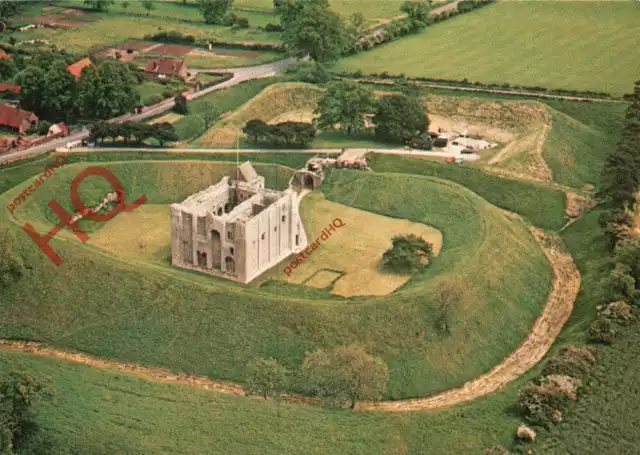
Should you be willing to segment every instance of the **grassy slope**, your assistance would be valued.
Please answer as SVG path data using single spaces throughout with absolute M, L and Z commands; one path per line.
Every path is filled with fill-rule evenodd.
M 536 85 L 554 88 L 606 91 L 618 94 L 625 93 L 637 78 L 637 70 L 640 66 L 640 54 L 634 49 L 640 30 L 639 5 L 635 2 L 500 2 L 431 27 L 421 34 L 402 39 L 369 52 L 345 59 L 340 66 L 343 70 L 360 70 L 366 73 L 403 73 L 409 76 L 424 76 L 455 79 L 466 78 L 473 81 Z
M 260 289 L 249 292 L 237 285 L 186 272 L 122 262 L 81 246 L 77 241 L 54 240 L 55 248 L 66 262 L 58 269 L 19 231 L 20 247 L 31 269 L 20 285 L 10 289 L 2 298 L 0 336 L 38 339 L 66 348 L 82 350 L 99 355 L 240 381 L 246 377 L 245 364 L 254 357 L 275 356 L 291 367 L 298 366 L 306 350 L 361 340 L 389 360 L 391 372 L 390 397 L 419 396 L 454 386 L 490 369 L 521 342 L 540 310 L 551 279 L 551 269 L 524 228 L 462 188 L 418 177 L 369 175 L 345 172 L 334 174 L 334 185 L 327 189 L 331 199 L 361 208 L 434 226 L 445 233 L 445 249 L 425 274 L 409 282 L 402 294 L 351 305 L 335 305 L 339 300 L 321 302 Z M 165 204 L 182 198 L 208 183 L 216 182 L 226 170 L 199 163 L 182 165 L 138 163 L 108 165 L 122 181 L 131 197 L 146 194 L 150 203 Z M 34 195 L 17 215 L 42 220 L 33 224 L 40 230 L 47 228 L 44 219 L 55 220 L 45 207 L 52 195 L 67 209 L 69 182 L 80 168 L 69 164 Z M 443 335 L 435 329 L 438 313 L 433 286 L 442 280 L 459 287 L 461 276 L 465 281 L 462 303 L 453 316 L 453 335 Z M 95 201 L 107 191 L 106 186 L 88 181 L 80 187 L 85 202 Z M 262 170 L 272 185 L 275 179 L 274 171 Z M 501 333 L 502 343 L 496 344 L 492 333 Z M 68 283 L 92 283 L 79 288 Z M 493 251 L 509 251 L 497 258 Z M 518 242 L 519 249 L 508 248 Z
M 597 186 L 599 175 L 605 158 L 616 146 L 619 133 L 622 127 L 626 105 L 622 104 L 589 104 L 548 100 L 544 103 L 552 107 L 551 111 L 553 126 L 548 136 L 542 151 L 543 157 L 551 169 L 555 181 L 564 185 L 576 187 L 581 187 L 586 184 Z
M 565 207 L 565 197 L 563 192 L 533 183 L 492 176 L 480 170 L 468 167 L 452 165 L 418 158 L 374 155 L 370 160 L 372 169 L 378 172 L 399 172 L 407 174 L 415 174 L 431 176 L 451 180 L 467 187 L 498 207 L 520 214 L 533 224 L 546 229 L 557 230 L 565 224 L 566 220 L 564 213 Z
M 518 422 L 516 417 L 501 415 L 513 398 L 513 388 L 497 396 L 479 400 L 473 404 L 437 413 L 401 415 L 356 413 L 348 411 L 328 411 L 318 407 L 311 407 L 229 396 L 184 387 L 147 382 L 129 375 L 15 353 L 0 351 L 0 371 L 11 370 L 30 371 L 41 377 L 52 377 L 58 394 L 52 404 L 45 403 L 38 414 L 38 422 L 42 428 L 41 438 L 51 443 L 51 455 L 70 455 L 76 453 L 87 455 L 167 453 L 184 455 L 208 453 L 238 455 L 324 454 L 328 455 L 347 454 L 375 455 L 428 453 L 432 455 L 448 455 L 452 453 L 481 454 L 485 448 L 495 443 L 494 438 L 507 445 Z M 39 454 L 43 452 L 23 450 L 23 454 Z

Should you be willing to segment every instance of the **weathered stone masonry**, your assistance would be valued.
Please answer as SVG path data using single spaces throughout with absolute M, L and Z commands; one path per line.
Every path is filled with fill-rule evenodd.
M 246 284 L 291 254 L 299 252 L 307 246 L 307 239 L 299 213 L 300 196 L 292 189 L 278 191 L 264 188 L 265 178 L 258 175 L 250 163 L 246 162 L 234 170 L 232 177 L 225 177 L 217 184 L 189 197 L 180 204 L 171 204 L 172 232 L 172 265 L 229 279 Z

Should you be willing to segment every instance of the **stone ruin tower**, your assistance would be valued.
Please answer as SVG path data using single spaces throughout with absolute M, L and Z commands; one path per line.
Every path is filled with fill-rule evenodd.
M 257 174 L 252 165 L 248 161 L 234 169 L 231 176 L 223 177 L 219 183 L 189 197 L 181 203 L 171 205 L 172 236 L 172 264 L 178 267 L 224 278 L 246 284 L 290 255 L 302 251 L 307 245 L 307 239 L 299 213 L 300 198 L 292 188 L 280 191 L 265 188 L 265 178 Z

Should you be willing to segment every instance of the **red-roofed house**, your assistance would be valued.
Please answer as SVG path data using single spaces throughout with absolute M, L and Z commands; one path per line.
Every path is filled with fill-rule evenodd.
M 15 129 L 21 134 L 38 125 L 39 121 L 38 117 L 31 112 L 22 110 L 4 104 L 0 104 L 0 126 L 3 126 Z
M 6 53 L 3 49 L 0 49 L 0 60 L 11 60 L 11 56 Z
M 149 75 L 154 75 L 160 78 L 173 77 L 180 77 L 185 80 L 188 76 L 187 71 L 187 65 L 182 61 L 159 59 L 157 60 L 150 60 L 144 70 L 145 73 Z
M 17 95 L 20 94 L 21 88 L 21 86 L 8 84 L 0 83 L 0 93 L 5 92 L 11 92 Z
M 93 64 L 89 58 L 85 58 L 67 67 L 67 69 L 76 79 L 80 79 L 82 71 L 84 68 L 92 66 Z

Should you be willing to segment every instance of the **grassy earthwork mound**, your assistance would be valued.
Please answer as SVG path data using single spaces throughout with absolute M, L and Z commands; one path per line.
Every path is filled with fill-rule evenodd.
M 243 383 L 246 378 L 246 363 L 257 357 L 272 357 L 297 370 L 307 350 L 361 342 L 388 362 L 391 376 L 387 398 L 422 396 L 455 386 L 491 369 L 522 342 L 544 304 L 552 279 L 552 270 L 522 221 L 511 217 L 467 189 L 453 183 L 428 177 L 335 170 L 323 187 L 326 200 L 375 214 L 432 227 L 443 234 L 443 247 L 431 265 L 389 296 L 344 299 L 317 289 L 267 279 L 246 288 L 230 282 L 174 269 L 168 266 L 168 245 L 161 242 L 169 222 L 168 205 L 213 183 L 232 169 L 233 164 L 186 160 L 158 162 L 143 161 L 99 163 L 121 179 L 130 201 L 144 194 L 149 202 L 136 212 L 121 214 L 106 224 L 80 222 L 92 239 L 82 245 L 68 229 L 58 234 L 51 244 L 65 262 L 57 268 L 3 211 L 0 225 L 12 225 L 16 234 L 15 248 L 27 265 L 24 277 L 0 297 L 0 338 L 36 339 L 61 348 L 197 374 Z M 47 204 L 53 198 L 70 211 L 69 184 L 88 163 L 65 165 L 16 211 L 14 221 L 31 223 L 43 234 L 57 221 Z M 111 190 L 106 182 L 93 176 L 80 185 L 80 194 L 88 206 L 94 204 Z M 292 169 L 270 165 L 257 165 L 257 171 L 267 177 L 267 186 L 285 187 Z M 4 205 L 21 191 L 22 183 L 0 197 Z M 353 225 L 341 229 L 365 230 L 374 227 Z M 348 262 L 352 257 L 345 255 L 340 260 Z

